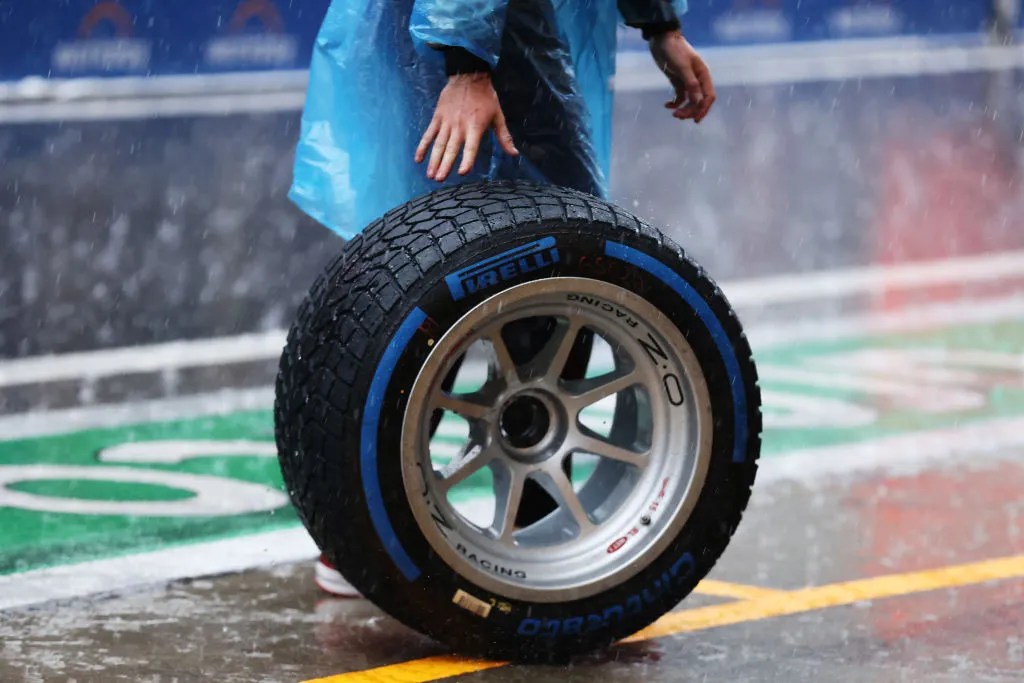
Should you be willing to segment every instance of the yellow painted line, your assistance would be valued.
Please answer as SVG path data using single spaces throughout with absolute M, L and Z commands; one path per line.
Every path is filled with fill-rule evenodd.
M 506 662 L 467 659 L 454 656 L 439 656 L 408 661 L 367 670 L 341 674 L 306 681 L 303 683 L 422 683 L 504 666 Z
M 632 642 L 751 621 L 873 600 L 1024 576 L 1024 555 L 911 573 L 883 576 L 785 592 L 757 599 L 670 613 L 623 642 Z
M 781 616 L 873 600 L 1013 578 L 1024 578 L 1024 555 L 1010 557 L 923 571 L 864 579 L 790 591 L 774 591 L 752 587 L 742 587 L 758 592 L 758 596 L 737 602 L 669 613 L 647 628 L 623 641 L 632 642 Z M 305 683 L 423 683 L 504 666 L 503 662 L 465 659 L 452 656 L 426 658 L 367 670 L 330 676 Z M 733 583 L 718 588 L 734 588 Z
M 759 599 L 767 597 L 786 593 L 786 591 L 743 584 L 739 584 L 708 579 L 704 579 L 697 586 L 694 592 L 705 595 L 728 598 L 747 600 Z

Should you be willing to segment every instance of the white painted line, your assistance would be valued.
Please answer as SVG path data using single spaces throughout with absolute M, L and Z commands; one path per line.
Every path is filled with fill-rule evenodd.
M 972 284 L 1010 279 L 1024 280 L 1024 251 L 1012 251 L 887 266 L 870 266 L 775 276 L 721 283 L 721 287 L 734 307 L 741 309 L 828 299 L 859 294 L 869 295 L 949 284 Z M 77 379 L 85 380 L 135 373 L 154 372 L 278 358 L 284 345 L 286 332 L 282 329 L 267 332 L 58 355 L 39 356 L 0 362 L 0 387 Z M 814 326 L 822 326 L 822 321 L 814 320 Z M 787 323 L 783 330 L 790 330 L 793 326 Z
M 1020 279 L 1024 294 L 1024 251 L 1011 251 L 972 256 L 886 266 L 878 265 L 766 277 L 722 283 L 721 287 L 732 304 L 739 309 L 761 307 L 858 295 L 870 295 L 950 284 L 974 284 L 994 281 Z M 284 345 L 286 332 L 282 330 L 271 330 L 267 332 L 58 355 L 39 356 L 0 362 L 0 387 L 77 379 L 87 380 L 112 376 L 273 359 L 279 356 Z M 823 327 L 822 320 L 813 320 L 813 327 Z M 793 325 L 788 323 L 781 329 L 792 331 Z
M 747 332 L 756 354 L 780 346 L 811 341 L 833 341 L 855 337 L 924 331 L 959 326 L 1024 320 L 1024 292 L 1018 295 L 986 301 L 965 300 L 891 311 L 875 312 L 836 317 L 749 326 Z M 273 387 L 241 390 L 227 390 L 199 395 L 142 401 L 126 404 L 110 404 L 0 416 L 0 440 L 11 440 L 67 433 L 90 428 L 103 428 L 254 410 L 267 410 L 273 405 Z
M 120 404 L 102 404 L 93 406 L 15 414 L 0 416 L 0 440 L 7 441 L 75 432 L 85 429 L 106 428 L 137 424 L 177 420 L 255 410 L 267 410 L 273 405 L 274 395 L 272 386 L 254 389 L 228 390 L 182 397 L 168 398 Z
M 66 354 L 37 356 L 0 363 L 0 387 L 7 386 L 76 379 L 86 380 L 135 373 L 159 372 L 183 368 L 267 360 L 280 356 L 285 343 L 285 330 L 272 330 L 267 332 L 194 340 L 177 341 L 164 343 Z
M 286 92 L 305 89 L 308 79 L 308 70 L 289 70 L 177 75 L 56 78 L 29 77 L 17 81 L 0 82 L 0 102 L 42 102 L 48 100 L 66 102 L 99 99 L 109 99 L 189 96 L 208 94 L 256 93 Z
M 828 318 L 798 319 L 785 323 L 776 322 L 751 325 L 745 329 L 755 353 L 782 346 L 815 341 L 834 341 L 857 337 L 864 338 L 886 334 L 922 332 L 939 329 L 1000 322 L 1024 320 L 1024 290 L 1018 294 L 987 300 L 960 300 L 901 309 L 876 311 Z
M 1024 460 L 1024 429 L 1024 416 L 975 422 L 964 426 L 944 428 L 920 432 L 913 432 L 855 443 L 799 450 L 782 455 L 765 457 L 760 460 L 757 478 L 757 485 L 781 481 L 795 481 L 806 482 L 823 478 L 846 476 L 856 473 L 878 472 L 892 475 L 911 474 L 919 471 L 926 466 L 971 455 L 996 454 L 1016 460 Z
M 913 42 L 901 44 L 891 42 L 849 41 L 858 51 L 828 43 L 795 44 L 769 47 L 708 48 L 702 52 L 718 87 L 768 85 L 893 77 L 900 77 L 1005 70 L 1024 66 L 1024 49 L 1018 46 L 937 46 L 929 43 Z M 637 92 L 667 89 L 664 77 L 647 55 L 632 52 L 619 55 L 615 79 L 615 92 Z
M 319 552 L 302 527 L 219 540 L 204 542 L 156 551 L 0 576 L 0 610 L 38 605 L 47 602 L 164 584 L 174 580 L 243 571 L 251 568 L 310 560 Z M 898 474 L 916 473 L 926 466 L 977 454 L 1000 453 L 1024 447 L 1024 416 L 977 422 L 966 426 L 912 433 L 858 443 L 799 450 L 784 455 L 761 458 L 757 480 L 759 493 L 766 484 L 783 481 L 808 482 L 824 478 L 872 472 Z M 1010 453 L 1016 460 L 1024 455 Z
M 303 105 L 308 74 L 305 70 L 213 74 L 52 80 L 35 77 L 0 85 L 0 123 L 33 123 L 49 121 L 141 119 L 192 115 L 201 116 L 300 110 Z M 1024 50 L 1015 46 L 985 45 L 981 34 L 940 38 L 905 37 L 801 42 L 751 46 L 711 47 L 702 50 L 719 87 L 775 84 L 1000 70 L 1024 66 Z M 630 50 L 618 53 L 615 87 L 620 93 L 667 89 L 667 82 L 644 51 Z
M 179 579 L 244 571 L 249 569 L 312 559 L 318 555 L 318 549 L 302 527 L 236 537 L 232 539 L 189 544 L 162 550 L 0 576 L 0 610 L 29 606 L 56 600 L 65 600 L 83 596 L 163 584 Z
M 97 456 L 98 461 L 103 463 L 170 464 L 177 464 L 189 459 L 205 457 L 249 457 L 256 456 L 276 458 L 278 453 L 274 441 L 235 440 L 196 440 L 168 440 L 129 442 L 121 443 L 102 449 Z
M 66 102 L 60 101 L 11 105 L 0 105 L 0 124 L 38 123 L 49 121 L 110 121 L 167 118 L 187 116 L 224 116 L 242 114 L 293 112 L 301 109 L 305 100 L 305 90 L 297 90 L 292 92 L 213 94 L 136 99 L 94 100 L 79 102 Z
M 855 295 L 875 296 L 896 291 L 925 288 L 951 284 L 973 284 L 1003 280 L 1021 279 L 1024 292 L 1024 251 L 1005 251 L 978 255 L 890 265 L 874 265 L 767 277 L 749 280 L 722 283 L 721 287 L 732 304 L 737 308 L 830 299 Z
M 754 325 L 746 330 L 756 354 L 780 346 L 809 341 L 832 341 L 859 336 L 927 331 L 949 327 L 1024 319 L 1024 293 L 1020 295 L 987 301 L 959 301 L 906 309 L 800 321 Z M 89 428 L 101 428 L 252 410 L 267 410 L 273 405 L 273 387 L 242 390 L 226 390 L 200 395 L 134 402 L 130 404 L 110 404 L 0 416 L 0 441 L 67 433 Z

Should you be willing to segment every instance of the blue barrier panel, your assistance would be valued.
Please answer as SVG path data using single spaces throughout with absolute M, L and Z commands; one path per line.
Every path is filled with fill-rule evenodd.
M 54 2 L 21 2 L 0 4 L 0 80 L 28 76 L 63 77 L 201 73 L 306 67 L 313 42 L 329 0 L 182 0 L 175 2 L 148 0 L 58 0 Z
M 990 3 L 985 0 L 964 0 L 937 3 L 933 0 L 690 0 L 690 11 L 684 19 L 684 31 L 696 45 L 728 45 L 784 42 L 798 40 L 814 40 L 911 35 L 931 36 L 978 33 L 984 29 L 990 14 Z
M 60 0 L 39 1 L 0 2 L 0 81 L 32 75 L 50 77 L 207 73 L 229 71 L 304 68 L 307 64 L 313 41 L 330 0 Z M 690 0 L 691 10 L 684 20 L 685 32 L 698 45 L 730 45 L 862 37 L 978 33 L 988 21 L 990 3 L 985 0 L 961 0 L 937 3 L 932 0 Z M 623 33 L 625 49 L 643 48 L 635 30 Z
M 991 13 L 991 2 L 987 0 L 962 0 L 958 2 L 938 2 L 930 0 L 803 0 L 801 14 L 805 18 L 800 27 L 800 38 L 815 39 L 877 37 L 906 35 L 933 36 L 979 33 L 986 29 Z
M 726 45 L 786 42 L 798 37 L 800 23 L 805 20 L 802 15 L 802 0 L 690 0 L 690 11 L 684 18 L 684 31 L 691 41 L 699 45 Z

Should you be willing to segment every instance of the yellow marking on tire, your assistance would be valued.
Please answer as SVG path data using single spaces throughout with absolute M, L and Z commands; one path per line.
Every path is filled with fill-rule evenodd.
M 730 588 L 752 589 L 758 596 L 734 602 L 666 614 L 652 625 L 621 642 L 633 642 L 730 625 L 880 599 L 1001 580 L 1024 577 L 1024 554 L 937 569 L 863 579 L 789 591 L 777 591 L 733 584 L 711 584 L 710 590 Z M 305 683 L 423 683 L 500 667 L 507 663 L 446 656 L 428 658 L 316 679 Z
M 786 591 L 743 584 L 739 584 L 708 579 L 703 579 L 693 591 L 702 595 L 747 600 L 753 600 L 786 593 Z

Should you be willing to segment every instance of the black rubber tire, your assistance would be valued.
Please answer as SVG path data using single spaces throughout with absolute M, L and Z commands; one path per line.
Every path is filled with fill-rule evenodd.
M 741 326 L 720 290 L 694 262 L 659 232 L 615 206 L 577 191 L 520 183 L 469 184 L 423 196 L 386 214 L 348 244 L 313 286 L 290 332 L 277 379 L 276 436 L 284 482 L 302 521 L 326 556 L 359 591 L 395 618 L 463 653 L 523 661 L 552 661 L 609 644 L 648 625 L 690 593 L 723 553 L 747 506 L 760 449 L 760 399 L 755 367 Z M 637 293 L 656 306 L 680 330 L 696 354 L 709 388 L 714 423 L 711 461 L 701 495 L 689 519 L 665 550 L 637 575 L 592 597 L 563 603 L 530 603 L 490 592 L 460 576 L 433 551 L 416 524 L 403 490 L 398 443 L 406 392 L 428 352 L 427 337 L 436 338 L 473 306 L 501 289 L 531 280 L 559 276 L 587 277 L 611 282 Z M 560 257 L 557 262 L 455 301 L 444 276 L 488 257 L 544 237 L 554 237 Z M 362 433 L 371 387 L 387 348 L 396 346 L 383 384 L 376 431 L 371 428 L 377 459 L 361 465 Z M 375 478 L 391 529 L 386 543 L 377 529 L 368 495 L 368 472 Z M 458 589 L 501 608 L 482 618 L 452 602 Z M 394 338 L 416 308 L 427 314 L 402 347 Z M 606 244 L 616 244 L 638 256 L 632 262 L 605 254 Z M 397 543 L 411 564 L 401 569 L 394 555 Z M 684 299 L 677 282 L 682 282 L 703 304 Z

